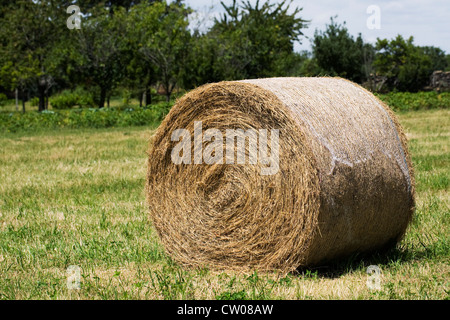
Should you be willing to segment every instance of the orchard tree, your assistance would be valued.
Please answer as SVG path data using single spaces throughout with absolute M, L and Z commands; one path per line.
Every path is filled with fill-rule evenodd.
M 431 46 L 423 46 L 425 47 L 420 47 L 420 49 L 423 53 L 424 54 L 430 57 L 432 63 L 431 68 L 431 72 L 438 70 L 445 70 L 448 66 L 448 60 L 447 62 L 445 51 L 437 47 Z
M 55 83 L 53 73 L 57 67 L 53 62 L 51 53 L 62 32 L 65 28 L 65 11 L 61 10 L 66 2 L 60 1 L 18 1 L 2 8 L 0 23 L 0 37 L 2 44 L 1 52 L 2 60 L 1 77 L 5 87 L 12 89 L 18 88 L 22 91 L 23 101 L 28 91 L 36 89 L 39 99 L 39 112 L 46 108 L 46 100 L 50 89 Z
M 146 106 L 152 104 L 152 96 L 151 87 L 157 83 L 157 77 L 156 70 L 153 64 L 148 61 L 137 49 L 133 53 L 126 68 L 126 77 L 123 82 L 123 85 L 133 90 L 137 94 L 140 106 Z
M 183 75 L 183 82 L 185 89 L 192 89 L 205 83 L 218 82 L 225 79 L 222 70 L 217 69 L 217 60 L 218 58 L 216 52 L 218 42 L 208 34 L 202 34 L 196 29 L 191 36 L 190 46 L 187 55 L 187 60 L 185 66 L 185 71 Z
M 313 54 L 319 67 L 324 71 L 321 72 L 333 76 L 339 76 L 361 83 L 367 78 L 367 74 L 370 73 L 370 67 L 373 56 L 373 47 L 369 44 L 365 44 L 360 33 L 356 39 L 349 33 L 345 23 L 339 24 L 331 17 L 331 22 L 326 27 L 325 31 L 316 31 L 313 40 Z
M 221 2 L 226 12 L 219 19 L 215 19 L 214 25 L 208 33 L 208 37 L 212 38 L 216 44 L 214 51 L 216 73 L 221 74 L 224 79 L 256 78 L 283 75 L 291 69 L 297 58 L 293 55 L 294 43 L 300 40 L 307 22 L 298 16 L 302 9 L 297 7 L 291 10 L 290 6 L 292 2 L 284 0 L 277 4 L 266 1 L 261 6 L 258 0 L 254 6 L 248 1 L 238 5 L 236 0 L 229 6 Z
M 138 40 L 139 53 L 150 63 L 147 70 L 148 74 L 147 83 L 150 84 L 154 82 L 152 76 L 157 75 L 166 95 L 166 100 L 169 101 L 173 91 L 183 77 L 190 41 L 189 22 L 187 18 L 192 11 L 178 0 L 169 4 L 164 1 L 147 4 L 143 3 L 133 8 L 130 12 L 129 21 L 135 21 L 128 24 L 133 26 L 134 32 L 132 32 Z
M 377 73 L 385 77 L 388 88 L 403 91 L 417 91 L 428 85 L 430 76 L 432 71 L 433 63 L 432 58 L 423 52 L 425 51 L 419 47 L 414 46 L 412 36 L 406 40 L 399 34 L 395 39 L 391 40 L 383 39 L 377 39 L 376 48 L 377 51 L 374 62 L 374 67 Z
M 140 105 L 147 105 L 151 104 L 152 98 L 151 87 L 157 84 L 159 77 L 158 69 L 153 60 L 146 54 L 149 49 L 147 45 L 148 43 L 148 37 L 152 35 L 158 29 L 158 16 L 155 12 L 154 8 L 151 3 L 142 3 L 130 9 L 126 24 L 131 53 L 131 57 L 130 62 L 127 67 L 127 76 L 124 84 L 131 87 L 136 90 L 139 97 Z
M 124 78 L 127 64 L 128 62 L 126 52 L 128 48 L 129 42 L 126 31 L 125 9 L 117 8 L 114 15 L 105 14 L 94 17 L 90 17 L 82 22 L 82 28 L 78 30 L 72 30 L 75 34 L 76 41 L 74 43 L 72 54 L 78 70 L 84 79 L 85 84 L 91 84 L 97 86 L 99 93 L 96 98 L 99 109 L 104 107 L 107 98 L 113 88 Z

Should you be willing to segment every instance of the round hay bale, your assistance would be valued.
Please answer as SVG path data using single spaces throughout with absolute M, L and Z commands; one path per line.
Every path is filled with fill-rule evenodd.
M 245 271 L 256 269 L 264 271 L 277 270 L 287 273 L 301 266 L 319 265 L 357 252 L 361 253 L 381 249 L 396 243 L 403 237 L 414 210 L 414 179 L 405 136 L 395 116 L 388 107 L 372 94 L 355 83 L 339 78 L 270 78 L 263 79 L 221 82 L 202 86 L 188 93 L 175 104 L 156 132 L 150 147 L 146 187 L 147 199 L 153 224 L 168 254 L 176 261 L 186 266 Z M 244 143 L 239 146 L 237 137 L 233 149 L 229 152 L 226 142 L 235 141 L 226 135 L 233 130 L 246 133 Z M 235 160 L 244 155 L 245 163 Z

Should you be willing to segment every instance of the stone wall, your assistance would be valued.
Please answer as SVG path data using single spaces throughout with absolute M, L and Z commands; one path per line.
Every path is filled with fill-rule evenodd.
M 446 71 L 434 71 L 431 77 L 431 86 L 434 90 L 443 91 L 450 91 L 450 71 L 444 72 Z

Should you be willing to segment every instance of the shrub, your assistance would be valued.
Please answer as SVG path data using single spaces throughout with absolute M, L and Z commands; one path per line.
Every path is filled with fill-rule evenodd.
M 33 97 L 30 101 L 31 106 L 35 107 L 38 106 L 39 102 L 39 98 L 37 97 Z
M 153 104 L 153 105 L 146 107 L 150 109 L 153 114 L 155 119 L 159 121 L 163 121 L 162 120 L 168 113 L 169 112 L 172 105 L 171 103 L 163 102 L 159 102 L 161 103 Z
M 122 93 L 122 102 L 124 106 L 129 106 L 129 105 L 131 101 L 131 91 L 127 89 L 124 89 Z
M 55 109 L 68 109 L 73 107 L 78 104 L 78 97 L 77 95 L 72 93 L 68 90 L 64 90 L 59 94 L 50 98 L 50 103 L 54 110 Z
M 446 92 L 438 93 L 434 91 L 428 92 L 419 92 L 415 93 L 405 92 L 392 92 L 385 94 L 376 94 L 379 98 L 389 105 L 394 111 L 410 111 L 423 109 L 450 108 L 450 92 Z
M 96 106 L 93 95 L 91 92 L 87 91 L 80 87 L 77 87 L 74 92 L 78 97 L 78 105 L 81 107 L 92 107 Z
M 7 100 L 8 100 L 6 95 L 4 93 L 0 93 L 0 107 L 4 106 L 5 104 L 6 106 Z
M 81 88 L 78 88 L 73 91 L 67 90 L 62 91 L 61 93 L 50 98 L 50 103 L 54 109 L 69 109 L 75 106 L 86 107 L 91 107 L 95 105 L 93 97 L 90 93 L 86 91 Z
M 15 132 L 21 130 L 52 129 L 61 128 L 99 128 L 116 127 L 139 126 L 143 125 L 152 126 L 158 123 L 161 119 L 163 113 L 158 112 L 153 108 L 146 108 L 135 107 L 122 110 L 116 108 L 105 108 L 101 109 L 95 108 L 88 108 L 68 110 L 48 110 L 40 112 L 33 111 L 24 113 L 18 112 L 0 112 L 0 132 Z

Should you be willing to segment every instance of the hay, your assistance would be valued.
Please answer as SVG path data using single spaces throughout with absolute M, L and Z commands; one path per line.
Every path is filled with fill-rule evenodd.
M 414 184 L 411 161 L 407 149 L 405 136 L 393 113 L 379 100 L 369 92 L 354 83 L 338 78 L 271 78 L 207 84 L 192 91 L 179 100 L 161 124 L 153 139 L 149 155 L 146 191 L 152 221 L 167 252 L 176 261 L 187 266 L 232 270 L 277 270 L 288 272 L 302 266 L 320 265 L 337 258 L 345 257 L 352 253 L 372 251 L 397 243 L 403 236 L 413 213 L 414 203 Z M 268 150 L 279 150 L 279 170 L 273 175 L 261 175 L 261 169 L 268 166 L 260 161 L 255 164 L 174 164 L 170 154 L 178 142 L 172 141 L 171 136 L 175 129 L 185 128 L 193 137 L 195 121 L 201 121 L 203 131 L 214 127 L 225 133 L 227 129 L 279 129 L 279 142 L 271 141 Z M 250 137 L 245 153 L 250 156 L 249 145 L 254 137 Z M 193 143 L 191 155 L 193 159 L 197 151 Z M 209 142 L 203 142 L 204 149 Z

